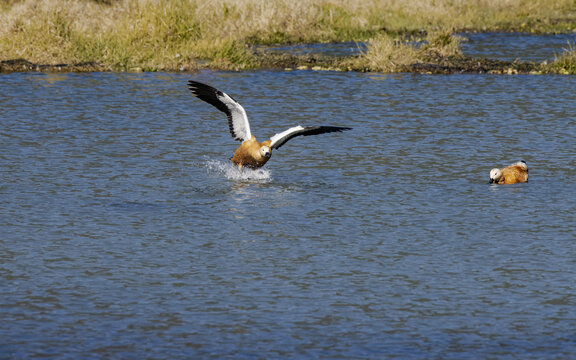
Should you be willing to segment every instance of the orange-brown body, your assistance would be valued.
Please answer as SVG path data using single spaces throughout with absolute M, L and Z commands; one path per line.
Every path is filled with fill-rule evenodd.
M 512 184 L 526 182 L 528 181 L 528 172 L 518 166 L 511 166 L 501 169 L 503 176 L 495 183 L 502 184 Z
M 510 184 L 523 183 L 528 181 L 528 168 L 525 163 L 521 162 L 510 165 L 507 167 L 500 169 L 501 175 L 499 178 L 492 180 L 497 184 Z
M 234 165 L 237 165 L 240 169 L 244 166 L 253 169 L 257 169 L 265 165 L 271 156 L 270 139 L 259 143 L 254 136 L 251 136 L 251 139 L 244 141 L 237 149 L 231 159 Z

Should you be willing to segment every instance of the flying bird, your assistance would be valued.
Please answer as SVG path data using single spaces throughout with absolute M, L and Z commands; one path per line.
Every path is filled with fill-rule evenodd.
M 501 169 L 495 168 L 490 171 L 490 178 L 489 183 L 504 184 L 512 184 L 524 182 L 528 182 L 528 167 L 525 161 L 522 160 Z
M 188 86 L 194 96 L 212 105 L 227 115 L 230 133 L 235 140 L 243 141 L 237 149 L 231 159 L 234 165 L 237 165 L 241 170 L 243 166 L 254 169 L 264 166 L 271 157 L 273 149 L 278 149 L 288 141 L 293 138 L 299 136 L 306 136 L 334 132 L 340 132 L 352 129 L 348 127 L 326 126 L 295 126 L 273 136 L 268 140 L 258 142 L 252 133 L 245 109 L 235 100 L 230 96 L 223 92 L 211 86 L 196 81 L 190 80 Z

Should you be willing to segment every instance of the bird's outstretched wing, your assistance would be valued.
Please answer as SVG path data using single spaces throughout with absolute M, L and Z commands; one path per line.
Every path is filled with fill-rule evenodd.
M 193 80 L 188 80 L 188 86 L 194 96 L 212 105 L 227 115 L 230 132 L 232 136 L 235 140 L 245 141 L 251 138 L 251 134 L 249 122 L 244 108 L 235 100 L 230 96 L 223 92 L 213 87 Z
M 289 129 L 280 133 L 276 134 L 270 138 L 271 143 L 270 146 L 273 149 L 278 149 L 285 143 L 291 139 L 298 136 L 303 136 L 316 135 L 325 133 L 336 132 L 341 132 L 347 130 L 352 130 L 348 127 L 324 126 L 309 126 L 305 127 L 301 126 L 297 126 Z

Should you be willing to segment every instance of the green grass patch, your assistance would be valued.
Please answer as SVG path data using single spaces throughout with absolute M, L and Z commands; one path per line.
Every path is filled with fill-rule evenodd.
M 544 65 L 544 71 L 557 74 L 570 75 L 576 75 L 576 46 L 571 43 L 568 43 L 567 48 L 560 54 L 555 56 L 555 59 L 548 65 Z

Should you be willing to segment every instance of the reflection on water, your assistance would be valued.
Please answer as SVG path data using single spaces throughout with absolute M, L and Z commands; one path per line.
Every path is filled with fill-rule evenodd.
M 10 358 L 372 358 L 513 359 L 570 358 L 576 349 L 573 333 L 575 230 L 575 162 L 574 141 L 576 125 L 575 77 L 564 76 L 395 75 L 298 72 L 200 73 L 193 77 L 227 91 L 245 106 L 257 137 L 264 138 L 294 124 L 351 126 L 353 130 L 341 135 L 296 138 L 274 154 L 274 161 L 259 170 L 238 172 L 227 160 L 236 148 L 223 114 L 193 99 L 186 88 L 187 74 L 15 74 L 0 76 L 0 119 L 0 227 L 1 353 Z M 530 165 L 530 183 L 505 186 L 488 186 L 488 171 L 522 159 Z

